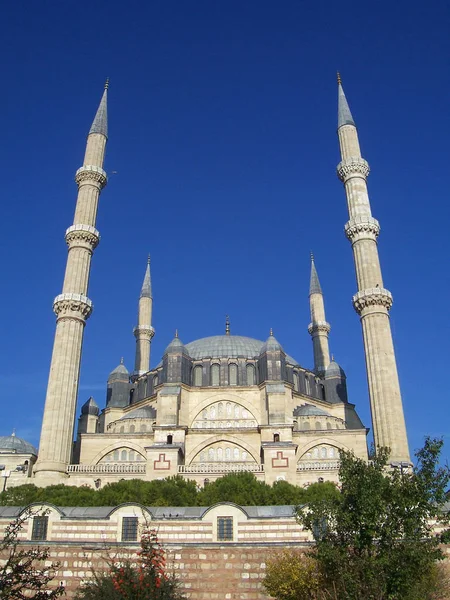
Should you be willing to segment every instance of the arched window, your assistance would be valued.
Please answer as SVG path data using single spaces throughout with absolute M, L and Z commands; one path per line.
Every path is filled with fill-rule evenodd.
M 240 456 L 239 450 L 238 448 L 234 448 L 233 453 L 233 460 L 238 461 L 239 459 L 239 454 Z
M 224 415 L 224 410 L 223 403 L 219 403 L 218 406 L 218 418 L 222 418 Z
M 223 450 L 220 446 L 217 450 L 217 455 L 218 461 L 222 461 L 223 459 Z
M 153 379 L 153 386 L 154 390 L 158 385 L 159 383 L 159 379 L 158 375 L 155 375 Z
M 321 399 L 324 400 L 326 400 L 325 389 L 324 385 L 322 384 L 321 383 L 319 387 L 320 389 L 321 395 Z
M 236 364 L 230 364 L 229 367 L 229 384 L 232 385 L 237 385 L 238 381 L 237 382 L 238 376 L 238 368 Z
M 310 430 L 310 425 L 309 421 L 304 421 L 302 425 L 303 430 Z
M 118 461 L 119 459 L 119 451 L 117 450 L 115 450 L 113 454 L 113 459 L 114 461 Z
M 321 430 L 322 428 L 322 426 L 320 422 L 316 421 L 315 425 L 315 429 L 317 430 Z
M 218 364 L 213 364 L 211 367 L 211 385 L 214 386 L 219 386 L 220 369 Z
M 144 424 L 140 426 L 140 432 L 142 433 L 146 432 L 147 428 L 146 429 L 146 424 L 145 426 Z
M 130 433 L 135 433 L 135 425 L 131 425 L 130 428 Z
M 293 376 L 294 390 L 298 392 L 299 390 L 299 379 L 298 372 L 294 371 Z
M 246 370 L 247 378 L 247 385 L 255 385 L 256 381 L 255 380 L 255 368 L 253 364 L 247 364 Z
M 134 461 L 135 459 L 135 452 L 131 450 L 130 450 L 128 459 L 130 460 L 128 461 Z
M 203 367 L 200 365 L 198 365 L 194 367 L 194 376 L 193 380 L 194 386 L 198 387 L 202 386 L 202 381 Z
M 278 433 L 274 433 L 273 436 L 273 442 L 278 443 L 276 442 L 280 442 L 280 434 Z
M 327 429 L 330 430 L 332 429 L 332 426 L 330 422 L 327 422 Z
M 305 391 L 306 395 L 311 395 L 311 388 L 309 379 L 307 375 L 305 373 Z
M 320 451 L 321 457 L 322 458 L 327 458 L 327 449 L 326 447 L 322 447 Z
M 213 448 L 209 448 L 208 451 L 208 460 L 210 461 L 214 461 L 215 459 L 215 452 Z
M 173 445 L 173 435 L 169 434 L 168 436 L 167 434 L 167 444 L 171 445 L 172 443 Z
M 228 446 L 225 450 L 225 460 L 231 460 L 231 450 Z
M 124 433 L 124 426 L 121 426 L 119 432 L 120 433 Z
M 120 456 L 120 460 L 122 461 L 126 461 L 127 459 L 127 452 L 126 450 L 122 450 Z

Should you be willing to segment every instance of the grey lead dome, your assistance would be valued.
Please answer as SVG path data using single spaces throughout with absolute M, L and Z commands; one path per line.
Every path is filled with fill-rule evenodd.
M 189 353 L 190 357 L 196 360 L 206 358 L 236 358 L 240 357 L 247 358 L 258 358 L 265 342 L 250 337 L 231 335 L 218 335 L 199 339 L 189 343 L 185 346 Z M 293 358 L 286 355 L 286 360 L 291 364 L 300 364 Z
M 9 453 L 26 454 L 33 454 L 37 456 L 38 452 L 36 448 L 31 444 L 25 440 L 14 435 L 8 436 L 0 436 L 0 451 L 8 451 Z

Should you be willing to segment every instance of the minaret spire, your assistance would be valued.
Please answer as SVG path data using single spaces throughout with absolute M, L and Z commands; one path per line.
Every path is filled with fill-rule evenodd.
M 329 345 L 328 336 L 331 328 L 325 317 L 324 300 L 312 251 L 310 255 L 311 261 L 310 288 L 309 295 L 311 318 L 311 322 L 307 328 L 312 338 L 314 355 L 314 370 L 318 375 L 323 376 L 330 362 Z
M 76 172 L 75 180 L 78 186 L 78 194 L 73 225 L 67 229 L 65 237 L 68 247 L 68 255 L 62 293 L 55 298 L 53 308 L 57 317 L 54 343 L 43 420 L 38 460 L 34 469 L 37 483 L 45 485 L 59 481 L 66 477 L 67 467 L 71 460 L 76 407 L 84 326 L 92 311 L 92 302 L 87 296 L 91 261 L 94 250 L 100 239 L 99 233 L 95 227 L 100 193 L 107 182 L 107 176 L 103 168 L 104 157 L 107 138 L 107 90 L 105 89 L 95 118 L 88 136 L 83 166 Z
M 155 332 L 151 325 L 152 321 L 152 302 L 153 304 L 150 266 L 150 254 L 147 260 L 147 264 L 138 305 L 138 325 L 134 328 L 133 332 L 136 339 L 136 344 L 135 367 L 133 378 L 135 379 L 142 374 L 148 372 L 150 368 L 150 350 L 151 340 Z
M 357 279 L 358 291 L 353 297 L 353 305 L 360 317 L 362 325 L 373 427 L 375 445 L 389 447 L 391 451 L 390 461 L 409 461 L 409 451 L 398 375 L 389 317 L 389 311 L 392 305 L 392 294 L 384 288 L 377 246 L 377 239 L 380 229 L 379 223 L 372 216 L 366 181 L 369 174 L 369 165 L 361 156 L 357 130 L 349 108 L 340 82 L 338 88 L 339 103 L 338 112 L 339 125 L 338 134 L 342 159 L 337 168 L 338 176 L 344 184 L 350 218 L 345 227 L 346 235 L 352 245 Z

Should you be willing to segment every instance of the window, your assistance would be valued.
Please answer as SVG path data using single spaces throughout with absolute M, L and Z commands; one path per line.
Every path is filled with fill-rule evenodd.
M 135 433 L 135 425 L 130 425 L 130 433 Z
M 138 517 L 123 517 L 122 522 L 122 541 L 137 541 L 138 531 Z
M 247 385 L 255 385 L 255 369 L 254 365 L 250 364 L 248 364 L 246 368 L 247 376 Z
M 325 392 L 325 388 L 323 384 L 320 384 L 320 389 L 322 401 L 323 400 L 327 399 L 326 398 Z
M 232 385 L 237 385 L 238 372 L 238 368 L 236 364 L 230 364 L 229 367 L 229 384 Z
M 218 541 L 233 541 L 233 517 L 217 517 L 217 537 Z
M 47 540 L 48 520 L 48 516 L 35 516 L 33 519 L 32 532 L 31 539 L 38 541 L 43 541 Z
M 294 390 L 298 392 L 299 390 L 299 379 L 298 372 L 294 371 L 293 376 Z
M 172 443 L 173 445 L 173 435 L 169 435 L 171 434 L 167 435 L 167 444 L 171 445 Z
M 211 367 L 211 385 L 214 386 L 219 386 L 219 379 L 220 369 L 218 364 L 213 364 Z
M 311 395 L 311 388 L 309 379 L 307 375 L 305 373 L 305 391 L 306 395 Z
M 280 434 L 278 433 L 274 433 L 273 436 L 273 442 L 277 443 L 280 442 Z
M 155 375 L 153 379 L 153 386 L 154 390 L 158 385 L 159 383 L 159 379 L 158 375 Z
M 198 365 L 194 367 L 194 386 L 198 387 L 202 386 L 202 375 L 203 369 L 201 365 Z

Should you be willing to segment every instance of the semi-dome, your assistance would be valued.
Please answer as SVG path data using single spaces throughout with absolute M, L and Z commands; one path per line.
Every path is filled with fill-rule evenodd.
M 36 448 L 31 444 L 25 440 L 16 436 L 17 435 L 13 434 L 9 436 L 0 436 L 0 452 L 6 453 L 7 452 L 21 454 L 33 454 L 37 456 L 38 452 Z
M 199 339 L 189 343 L 185 346 L 188 351 L 191 358 L 195 360 L 206 358 L 235 358 L 239 357 L 248 358 L 258 358 L 265 342 L 250 337 L 231 335 L 219 335 Z M 292 364 L 300 364 L 293 358 L 287 355 L 286 360 Z
M 134 419 L 141 418 L 149 418 L 153 419 L 156 418 L 156 411 L 154 408 L 147 406 L 141 407 L 124 415 L 120 420 Z
M 324 416 L 331 417 L 330 413 L 318 407 L 309 404 L 305 404 L 296 408 L 294 411 L 294 416 Z

